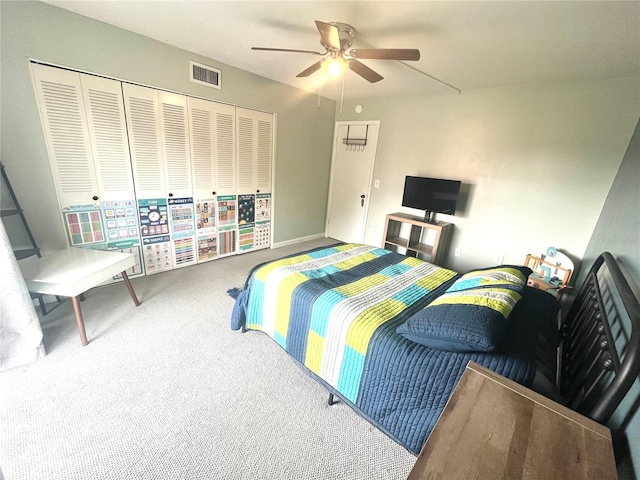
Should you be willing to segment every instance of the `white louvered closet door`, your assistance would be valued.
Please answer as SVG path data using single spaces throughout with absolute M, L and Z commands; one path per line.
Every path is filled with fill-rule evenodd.
M 79 73 L 37 64 L 31 64 L 39 106 L 53 174 L 60 204 L 63 209 L 73 206 L 99 206 L 99 191 L 97 178 L 95 172 Z
M 101 201 L 118 201 L 135 199 L 135 195 L 125 120 L 123 96 L 120 82 L 90 75 L 81 74 L 80 76 L 91 141 L 92 151 Z
M 152 199 L 166 197 L 165 169 L 162 148 L 158 94 L 156 90 L 144 87 L 123 83 L 122 85 L 125 102 L 125 107 L 131 157 L 136 194 L 138 198 Z
M 262 193 L 270 193 L 272 190 L 272 173 L 273 141 L 273 116 L 270 114 L 262 114 L 257 117 L 257 147 L 256 170 L 256 191 Z
M 235 107 L 195 98 L 188 98 L 189 114 L 189 123 L 194 196 L 199 199 L 210 198 L 215 195 L 236 194 L 235 171 L 234 133 L 235 115 Z
M 167 197 L 180 198 L 193 196 L 189 138 L 189 132 L 187 110 L 187 96 L 173 94 L 168 92 L 158 91 L 158 95 L 160 103 L 160 116 L 166 179 Z
M 271 178 L 273 139 L 273 115 L 261 112 L 236 107 L 237 137 L 237 177 L 238 193 L 242 194 L 265 193 L 271 193 Z
M 235 107 L 221 104 L 214 104 L 215 118 L 216 139 L 217 187 L 217 191 L 219 195 L 224 195 L 235 194 L 237 190 L 235 147 L 236 141 L 235 130 L 236 124 Z

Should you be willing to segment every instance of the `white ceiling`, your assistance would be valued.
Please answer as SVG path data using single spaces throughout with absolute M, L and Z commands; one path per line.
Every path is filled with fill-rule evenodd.
M 206 1 L 89 1 L 45 0 L 51 4 L 219 61 L 317 94 L 322 81 L 322 96 L 340 97 L 342 80 L 325 81 L 321 70 L 306 78 L 296 78 L 297 74 L 318 60 L 314 55 L 291 53 L 252 51 L 250 46 L 256 46 L 324 51 L 313 20 L 348 23 L 358 30 L 353 48 L 419 48 L 421 60 L 404 64 L 395 61 L 361 60 L 386 78 L 372 85 L 350 71 L 345 78 L 345 96 L 353 98 L 414 93 L 435 94 L 456 91 L 426 76 L 431 75 L 463 91 L 544 82 L 555 82 L 640 75 L 640 1 L 594 1 L 474 1 Z

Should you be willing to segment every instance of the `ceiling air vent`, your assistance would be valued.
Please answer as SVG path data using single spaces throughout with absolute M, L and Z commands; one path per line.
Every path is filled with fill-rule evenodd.
M 191 61 L 190 64 L 190 79 L 192 82 L 202 84 L 211 87 L 219 89 L 221 88 L 221 71 L 212 67 L 201 64 Z

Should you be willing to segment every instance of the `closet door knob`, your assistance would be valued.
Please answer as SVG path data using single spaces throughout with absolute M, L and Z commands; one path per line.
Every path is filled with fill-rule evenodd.
M 100 198 L 96 195 L 95 195 L 91 198 L 95 201 L 96 201 Z
M 212 195 L 216 195 L 216 191 L 212 191 Z
M 173 197 L 173 193 L 169 193 L 168 195 L 169 197 Z
M 256 190 L 257 193 L 261 193 L 260 192 L 259 188 L 258 190 Z

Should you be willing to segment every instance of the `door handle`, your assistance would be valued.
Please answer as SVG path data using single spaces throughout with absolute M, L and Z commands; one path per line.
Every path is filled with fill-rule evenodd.
M 364 194 L 360 196 L 361 200 L 361 206 L 364 206 L 364 202 L 365 196 Z

